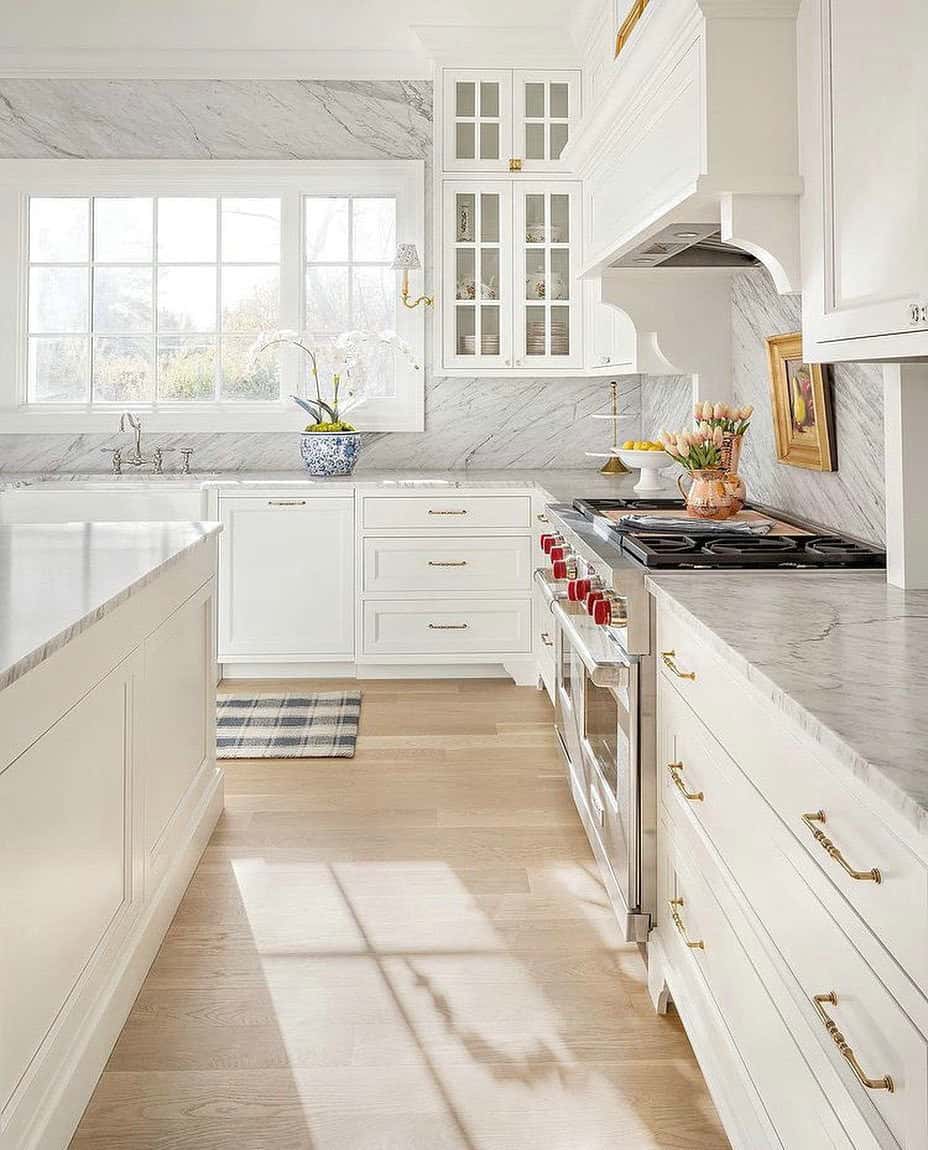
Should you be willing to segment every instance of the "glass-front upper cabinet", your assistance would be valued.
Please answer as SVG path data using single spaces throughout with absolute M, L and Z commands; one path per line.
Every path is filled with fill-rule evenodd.
M 448 367 L 498 368 L 511 366 L 511 324 L 512 196 L 510 184 L 485 182 L 479 184 L 446 182 L 444 186 L 443 222 L 444 238 L 444 360 Z
M 445 73 L 443 93 L 444 103 L 444 166 L 450 169 L 508 171 L 512 137 L 512 72 L 508 70 L 484 70 L 468 69 Z
M 579 113 L 579 73 L 547 70 L 528 71 L 463 69 L 445 70 L 443 85 L 443 169 L 464 171 L 531 172 L 565 170 L 561 157 Z
M 579 241 L 579 185 L 569 183 L 521 184 L 514 186 L 515 288 L 518 298 L 514 323 L 513 366 L 520 369 L 543 368 L 571 369 L 582 365 L 582 348 L 580 290 L 577 278 L 577 245 Z
M 514 141 L 514 155 L 522 160 L 522 170 L 528 171 L 557 169 L 560 165 L 562 153 L 568 142 L 576 114 L 576 105 L 579 91 L 574 73 L 543 71 L 529 72 L 521 71 L 514 74 L 516 137 Z

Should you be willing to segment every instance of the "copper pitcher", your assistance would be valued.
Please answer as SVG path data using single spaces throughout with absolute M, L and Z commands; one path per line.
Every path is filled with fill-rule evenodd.
M 692 517 L 711 520 L 726 520 L 735 513 L 734 504 L 726 483 L 726 472 L 722 469 L 698 469 L 686 473 L 692 482 L 688 492 L 683 485 L 684 475 L 678 476 L 677 481 L 680 491 L 686 502 L 686 512 Z

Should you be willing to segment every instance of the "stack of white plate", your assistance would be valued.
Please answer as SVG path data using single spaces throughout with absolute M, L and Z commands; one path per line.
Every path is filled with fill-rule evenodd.
M 569 340 L 570 336 L 569 327 L 569 319 L 551 318 L 551 354 L 556 355 L 565 355 L 569 354 Z
M 499 355 L 500 342 L 498 333 L 486 333 L 482 336 L 483 352 L 484 355 Z
M 462 355 L 472 355 L 476 354 L 476 336 L 473 334 L 459 336 L 459 348 L 458 353 Z
M 537 318 L 528 318 L 526 325 L 526 355 L 545 355 L 545 347 L 546 325 L 544 315 Z

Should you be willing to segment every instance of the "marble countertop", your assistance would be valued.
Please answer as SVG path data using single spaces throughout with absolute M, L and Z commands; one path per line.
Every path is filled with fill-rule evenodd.
M 10 685 L 151 581 L 185 553 L 219 531 L 219 524 L 204 523 L 72 524 L 24 524 L 0 526 L 0 690 Z
M 708 643 L 767 697 L 919 831 L 928 834 L 928 591 L 904 591 L 887 585 L 883 573 L 684 573 L 653 574 L 648 580 L 656 596 L 684 614 Z
M 315 478 L 300 470 L 277 472 L 253 471 L 156 475 L 126 473 L 122 475 L 63 473 L 0 474 L 0 489 L 42 486 L 43 490 L 68 489 L 116 490 L 150 489 L 165 486 L 173 490 L 186 488 L 196 490 L 208 487 L 243 489 L 279 486 L 327 489 L 357 487 L 417 489 L 462 488 L 533 488 L 548 494 L 556 502 L 569 501 L 579 496 L 604 497 L 614 494 L 630 495 L 639 473 L 620 476 L 605 476 L 593 469 L 415 471 L 411 470 L 372 470 L 359 470 L 352 476 L 328 479 Z M 675 496 L 676 490 L 669 481 L 666 494 Z

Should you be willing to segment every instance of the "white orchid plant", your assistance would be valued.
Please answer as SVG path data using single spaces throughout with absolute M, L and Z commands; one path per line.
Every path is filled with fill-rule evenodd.
M 296 331 L 284 329 L 261 334 L 251 349 L 252 359 L 274 346 L 290 345 L 299 349 L 308 357 L 315 388 L 315 397 L 307 399 L 293 394 L 291 399 L 311 416 L 314 421 L 304 429 L 311 432 L 352 432 L 357 429 L 341 417 L 366 398 L 367 361 L 371 353 L 378 348 L 391 347 L 409 361 L 415 370 L 421 369 L 409 344 L 393 331 L 373 332 L 357 329 L 342 333 L 335 342 L 335 359 L 339 369 L 333 373 L 330 391 L 324 396 L 320 379 L 317 352 L 305 343 Z

